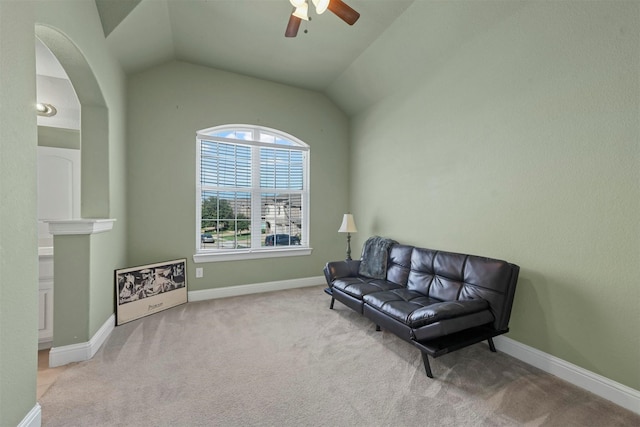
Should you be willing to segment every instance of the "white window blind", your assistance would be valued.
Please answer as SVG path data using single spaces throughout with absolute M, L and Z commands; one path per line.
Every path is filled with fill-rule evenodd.
M 270 251 L 272 256 L 277 251 L 286 252 L 309 248 L 308 235 L 308 181 L 309 147 L 297 138 L 279 131 L 262 127 L 242 125 L 237 127 L 225 126 L 207 129 L 197 133 L 197 254 L 252 254 Z

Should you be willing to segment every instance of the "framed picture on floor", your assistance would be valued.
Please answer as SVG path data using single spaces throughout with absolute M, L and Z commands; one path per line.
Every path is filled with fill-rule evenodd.
M 140 266 L 116 270 L 115 275 L 116 309 L 116 326 L 187 302 L 186 259 L 175 260 Z

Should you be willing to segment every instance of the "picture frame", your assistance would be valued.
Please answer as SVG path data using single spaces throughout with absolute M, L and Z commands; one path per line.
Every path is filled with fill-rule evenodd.
M 186 258 L 115 270 L 115 280 L 116 326 L 168 309 L 187 302 L 187 291 Z

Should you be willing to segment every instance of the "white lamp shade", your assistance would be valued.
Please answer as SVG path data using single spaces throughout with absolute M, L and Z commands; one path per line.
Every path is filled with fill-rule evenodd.
M 297 8 L 302 6 L 306 1 L 307 0 L 290 0 L 290 2 L 293 6 Z
M 324 13 L 327 9 L 330 2 L 330 0 L 312 0 L 313 3 L 316 8 L 316 14 L 320 14 Z
M 342 223 L 338 232 L 349 233 L 353 233 L 357 232 L 357 229 L 355 224 L 354 219 L 352 214 L 344 214 Z
M 301 6 L 297 7 L 296 8 L 292 15 L 304 20 L 309 20 L 308 11 L 308 5 L 305 1 Z

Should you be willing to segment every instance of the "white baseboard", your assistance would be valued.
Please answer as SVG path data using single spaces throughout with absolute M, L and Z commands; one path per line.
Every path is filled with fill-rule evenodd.
M 564 380 L 610 401 L 633 412 L 640 414 L 640 391 L 634 389 L 587 370 L 578 366 L 504 336 L 499 336 L 494 338 L 496 349 Z
M 115 325 L 115 316 L 113 313 L 96 333 L 88 342 L 75 344 L 59 347 L 52 347 L 49 354 L 49 366 L 52 367 L 62 366 L 74 362 L 86 361 L 91 359 L 107 339 L 113 330 Z
M 41 407 L 37 402 L 36 404 L 23 419 L 16 427 L 41 427 Z
M 298 288 L 304 287 L 317 286 L 326 283 L 324 276 L 317 276 L 313 277 L 260 283 L 209 289 L 197 291 L 192 291 L 188 292 L 188 301 L 191 302 L 251 294 Z

